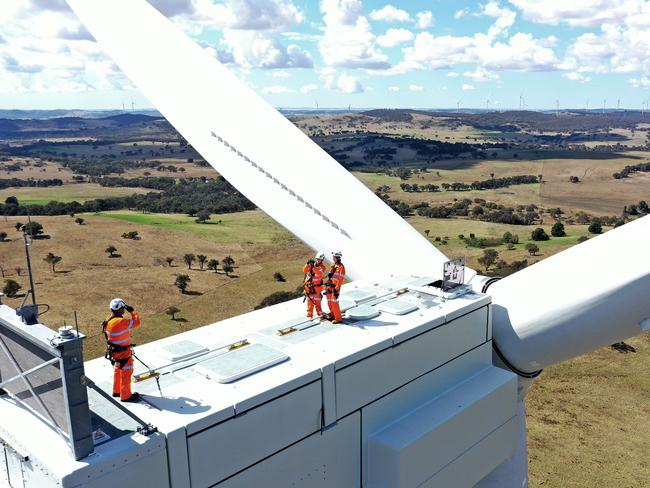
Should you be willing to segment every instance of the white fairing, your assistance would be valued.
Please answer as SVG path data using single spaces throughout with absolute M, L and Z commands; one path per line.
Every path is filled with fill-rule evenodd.
M 526 427 L 525 410 L 525 404 L 523 399 L 520 399 L 517 404 L 518 418 L 519 425 L 517 449 L 512 457 L 500 465 L 487 476 L 478 483 L 474 488 L 528 488 L 528 457 Z
M 67 0 L 70 5 L 105 50 L 154 105 L 212 166 L 249 199 L 314 249 L 341 250 L 348 274 L 353 279 L 376 277 L 392 273 L 440 276 L 446 257 L 346 170 L 277 111 L 241 82 L 209 53 L 193 41 L 144 0 Z
M 493 298 L 493 336 L 506 358 L 520 370 L 531 372 L 641 333 L 650 314 L 650 215 L 632 222 L 564 251 L 499 281 L 488 289 Z

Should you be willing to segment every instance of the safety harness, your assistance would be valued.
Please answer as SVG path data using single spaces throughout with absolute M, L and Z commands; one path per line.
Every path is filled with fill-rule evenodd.
M 305 274 L 305 284 L 304 282 L 305 296 L 303 302 L 308 298 L 313 303 L 312 299 L 311 299 L 310 295 L 314 295 L 316 292 L 313 282 L 314 259 L 307 260 L 308 270 Z
M 136 345 L 132 344 L 125 346 L 113 343 L 108 340 L 108 335 L 106 331 L 107 326 L 109 321 L 117 316 L 113 315 L 107 319 L 102 322 L 102 332 L 105 338 L 107 346 L 105 353 L 105 359 L 109 360 L 113 366 L 117 364 L 119 369 L 121 369 L 126 365 L 130 358 L 130 356 L 125 358 L 119 359 L 114 358 L 112 354 L 128 351 Z

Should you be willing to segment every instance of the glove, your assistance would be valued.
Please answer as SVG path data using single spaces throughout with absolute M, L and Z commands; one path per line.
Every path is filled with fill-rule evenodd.
M 127 310 L 130 314 L 131 313 L 135 310 L 134 309 L 132 306 L 127 305 L 125 306 L 126 312 Z

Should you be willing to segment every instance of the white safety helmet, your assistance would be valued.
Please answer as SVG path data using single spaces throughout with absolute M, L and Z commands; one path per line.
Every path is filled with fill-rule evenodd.
M 332 255 L 335 257 L 341 258 L 342 256 L 342 252 L 341 251 L 337 251 L 332 253 Z
M 325 259 L 325 253 L 321 251 L 320 251 L 316 254 L 315 259 L 319 260 L 318 259 L 322 260 Z
M 111 310 L 116 311 L 127 306 L 124 300 L 120 298 L 115 298 L 111 301 L 109 306 Z

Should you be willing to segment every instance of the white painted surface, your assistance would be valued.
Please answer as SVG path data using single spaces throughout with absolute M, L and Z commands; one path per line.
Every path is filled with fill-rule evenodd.
M 360 417 L 358 412 L 338 422 L 335 427 L 319 432 L 263 461 L 216 486 L 219 488 L 360 488 L 360 447 L 358 442 Z
M 642 321 L 650 316 L 650 251 L 650 216 L 646 216 L 561 252 L 497 282 L 488 289 L 493 298 L 493 318 L 494 338 L 507 359 L 519 369 L 530 372 L 642 333 Z
M 471 449 L 483 439 L 503 426 L 516 416 L 516 376 L 509 372 L 490 366 L 426 403 L 370 437 L 368 441 L 368 488 L 415 488 L 432 478 L 447 465 Z M 510 452 L 514 452 L 517 442 L 517 435 L 504 440 Z M 489 452 L 490 464 L 496 466 L 506 458 Z M 474 471 L 475 467 L 466 463 L 463 470 Z M 486 475 L 487 471 L 475 476 L 479 479 Z
M 442 277 L 442 267 L 446 257 L 331 157 L 227 69 L 144 0 L 67 0 L 70 5 L 103 48 L 174 127 L 232 184 L 258 206 L 314 249 L 342 250 L 349 276 L 355 279 L 385 275 L 395 272 Z M 313 191 L 313 176 L 321 174 L 331 191 Z M 381 264 L 398 249 L 404 249 L 395 269 Z
M 345 325 L 322 324 L 318 335 L 298 332 L 281 337 L 275 329 L 304 315 L 304 305 L 300 298 L 137 347 L 137 355 L 154 368 L 169 364 L 168 345 L 186 340 L 213 350 L 243 339 L 272 346 L 290 357 L 288 361 L 229 384 L 222 384 L 197 374 L 191 366 L 161 376 L 162 399 L 153 380 L 134 384 L 134 390 L 144 393 L 147 403 L 124 404 L 144 420 L 158 427 L 168 437 L 166 450 L 163 435 L 156 435 L 149 439 L 138 435 L 117 439 L 99 447 L 98 452 L 80 464 L 70 459 L 65 442 L 28 412 L 23 412 L 10 402 L 0 399 L 0 418 L 20 418 L 10 423 L 0 421 L 0 438 L 22 440 L 29 455 L 51 474 L 52 479 L 96 479 L 111 471 L 112 462 L 127 453 L 140 456 L 154 445 L 162 453 L 161 472 L 167 473 L 167 452 L 171 479 L 182 487 L 190 477 L 200 486 L 218 482 L 251 467 L 320 431 L 323 418 L 334 434 L 345 421 L 348 411 L 338 411 L 339 394 L 351 395 L 344 404 L 357 409 L 440 365 L 445 361 L 486 340 L 488 296 L 471 294 L 446 302 L 404 293 L 399 298 L 419 305 L 419 309 L 404 315 L 382 313 L 373 319 Z M 86 363 L 86 375 L 109 390 L 113 372 L 109 361 L 98 359 Z M 399 288 L 415 278 L 394 277 L 388 282 L 375 283 L 366 281 L 344 284 L 343 292 L 371 288 L 378 296 L 399 282 Z M 363 372 L 358 366 L 374 355 L 380 355 L 387 350 L 397 351 L 397 363 L 389 365 L 395 370 L 382 379 L 385 370 L 374 369 L 370 362 Z M 339 378 L 340 374 L 357 368 L 362 390 L 367 382 L 372 387 L 360 398 L 356 398 L 352 385 Z M 357 445 L 361 444 L 361 428 L 355 431 Z M 445 326 L 440 325 L 460 315 L 466 315 Z M 146 371 L 142 365 L 136 365 L 136 373 Z M 360 462 L 355 469 L 360 480 Z M 472 325 L 465 317 L 474 317 Z

